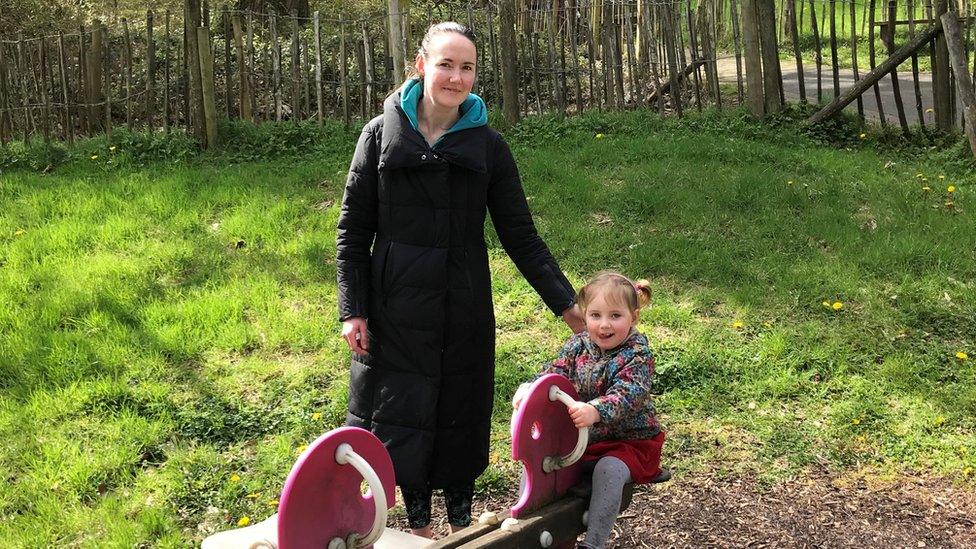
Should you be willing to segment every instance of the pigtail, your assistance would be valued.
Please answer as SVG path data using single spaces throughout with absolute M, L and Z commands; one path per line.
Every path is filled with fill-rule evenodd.
M 634 282 L 633 284 L 637 294 L 639 304 L 641 308 L 647 307 L 651 301 L 652 295 L 649 281 L 645 279 L 641 279 Z

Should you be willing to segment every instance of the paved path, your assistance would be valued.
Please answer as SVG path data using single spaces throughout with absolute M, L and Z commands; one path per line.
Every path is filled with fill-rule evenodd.
M 910 70 L 898 73 L 899 86 L 907 120 L 910 125 L 918 124 L 918 118 L 913 78 Z M 795 61 L 784 59 L 781 63 L 784 86 L 784 93 L 788 101 L 800 101 L 799 84 Z M 895 125 L 899 123 L 890 74 L 879 82 L 885 119 Z M 930 110 L 933 102 L 931 73 L 920 73 L 919 81 L 925 125 L 934 125 L 934 114 Z M 817 101 L 817 78 L 815 65 L 804 63 L 804 81 L 807 100 L 813 102 Z M 736 65 L 734 57 L 725 57 L 718 60 L 719 81 L 725 83 L 736 83 Z M 864 104 L 865 118 L 873 120 L 880 120 L 880 114 L 874 90 L 871 88 L 861 96 Z M 822 84 L 824 101 L 828 102 L 834 98 L 832 69 L 827 64 L 822 67 Z M 839 72 L 840 93 L 854 85 L 853 70 L 841 68 Z M 845 110 L 857 113 L 857 102 L 853 101 Z M 957 99 L 957 113 L 961 113 L 961 102 Z M 869 71 L 859 70 L 861 78 Z

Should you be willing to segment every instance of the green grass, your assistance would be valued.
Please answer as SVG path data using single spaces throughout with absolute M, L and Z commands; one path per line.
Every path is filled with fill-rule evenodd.
M 578 117 L 561 123 L 545 118 L 531 119 L 509 133 L 539 229 L 575 284 L 605 267 L 652 280 L 656 297 L 641 323 L 658 353 L 658 405 L 670 435 L 664 458 L 681 476 L 753 473 L 772 483 L 820 462 L 841 473 L 868 469 L 884 475 L 925 473 L 972 486 L 976 463 L 976 366 L 954 357 L 961 350 L 976 358 L 976 275 L 976 200 L 971 164 L 948 153 L 929 159 L 849 137 L 847 150 L 827 147 L 793 130 L 748 122 L 737 113 L 664 121 L 645 113 Z M 106 165 L 83 155 L 46 174 L 18 170 L 0 175 L 0 466 L 0 535 L 8 546 L 186 546 L 247 516 L 254 521 L 268 516 L 297 450 L 344 419 L 347 356 L 339 337 L 335 308 L 334 227 L 354 135 L 334 130 L 315 155 L 243 162 L 228 154 L 194 156 L 190 161 Z M 508 401 L 514 388 L 555 352 L 566 335 L 489 235 L 498 326 L 498 387 L 491 467 L 478 484 L 483 491 L 508 487 L 515 474 L 507 441 Z M 952 209 L 944 205 L 948 183 L 957 186 Z M 823 301 L 844 303 L 840 312 L 823 307 Z

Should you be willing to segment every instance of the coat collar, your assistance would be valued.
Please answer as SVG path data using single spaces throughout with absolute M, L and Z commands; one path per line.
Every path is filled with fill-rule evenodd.
M 451 163 L 476 172 L 487 173 L 488 138 L 489 134 L 487 125 L 483 124 L 451 131 L 438 140 L 433 147 L 429 146 L 424 138 L 414 127 L 401 105 L 401 89 L 387 97 L 384 104 L 382 139 L 380 153 L 381 169 L 391 169 L 416 167 L 436 162 L 436 155 Z

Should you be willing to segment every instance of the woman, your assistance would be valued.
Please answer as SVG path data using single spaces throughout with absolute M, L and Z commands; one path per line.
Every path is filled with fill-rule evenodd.
M 444 489 L 451 532 L 469 524 L 474 481 L 487 467 L 494 384 L 494 321 L 484 222 L 489 212 L 504 249 L 550 309 L 578 333 L 584 324 L 574 305 L 574 291 L 534 227 L 511 151 L 498 133 L 487 127 L 487 110 L 482 99 L 471 93 L 477 60 L 474 33 L 458 23 L 440 23 L 429 28 L 414 63 L 418 74 L 385 100 L 384 113 L 364 126 L 349 172 L 338 225 L 337 260 L 339 302 L 342 335 L 353 352 L 350 377 L 348 424 L 372 430 L 390 451 L 413 533 L 431 538 L 430 503 L 432 488 Z

